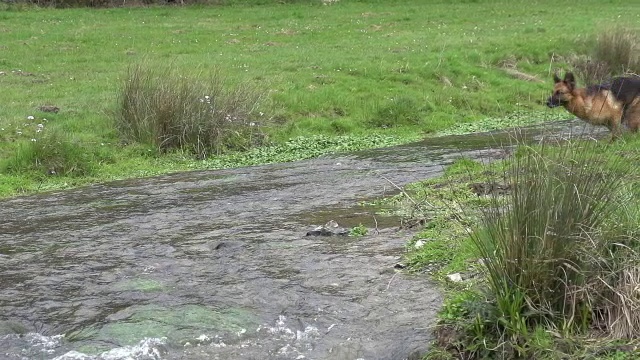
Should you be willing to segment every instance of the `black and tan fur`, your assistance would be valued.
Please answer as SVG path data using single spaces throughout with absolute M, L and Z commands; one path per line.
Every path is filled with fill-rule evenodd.
M 582 88 L 577 88 L 574 75 L 568 71 L 562 80 L 555 73 L 553 94 L 547 99 L 547 106 L 552 107 L 564 106 L 566 110 L 590 124 L 606 126 L 611 131 L 613 140 L 621 135 L 623 124 L 633 132 L 637 132 L 640 127 L 640 76 L 625 76 L 613 78 L 611 82 Z

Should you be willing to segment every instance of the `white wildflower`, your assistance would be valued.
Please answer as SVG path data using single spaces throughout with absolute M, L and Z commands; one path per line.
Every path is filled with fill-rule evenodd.
M 29 115 L 28 117 L 27 115 L 27 119 L 30 120 L 34 120 L 35 119 L 34 116 Z

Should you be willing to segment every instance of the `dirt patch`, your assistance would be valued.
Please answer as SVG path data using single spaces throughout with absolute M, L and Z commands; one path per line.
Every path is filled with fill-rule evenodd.
M 502 68 L 507 74 L 517 79 L 526 81 L 531 82 L 536 82 L 540 83 L 544 82 L 544 81 L 533 75 L 528 74 L 518 70 L 515 68 L 506 67 Z

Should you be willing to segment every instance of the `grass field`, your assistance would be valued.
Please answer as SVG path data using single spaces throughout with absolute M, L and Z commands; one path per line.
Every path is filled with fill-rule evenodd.
M 295 158 L 317 155 L 318 150 L 307 155 L 303 149 L 287 150 L 286 140 L 302 136 L 322 135 L 321 144 L 329 137 L 343 136 L 332 142 L 349 143 L 348 149 L 393 144 L 443 132 L 472 130 L 513 124 L 514 117 L 523 123 L 568 116 L 564 112 L 544 109 L 541 101 L 549 94 L 551 69 L 566 67 L 568 58 L 588 50 L 588 43 L 597 32 L 612 26 L 638 26 L 637 6 L 627 1 L 581 1 L 490 1 L 341 1 L 328 7 L 316 2 L 205 6 L 92 9 L 50 9 L 0 5 L 0 160 L 13 162 L 1 174 L 0 196 L 78 185 L 91 182 L 197 168 L 238 165 Z M 268 132 L 270 143 L 288 154 L 282 157 L 270 149 L 271 158 L 252 159 L 252 154 L 202 162 L 180 153 L 160 155 L 138 144 L 124 144 L 115 128 L 112 114 L 117 110 L 117 96 L 130 66 L 143 63 L 150 67 L 167 65 L 188 77 L 218 71 L 232 83 L 249 82 L 261 91 L 260 126 Z M 24 149 L 53 129 L 75 144 L 79 164 L 83 162 L 87 170 L 78 176 L 50 176 L 30 166 Z M 512 74 L 514 69 L 541 81 L 525 81 Z M 37 110 L 43 105 L 57 106 L 59 113 L 48 113 Z

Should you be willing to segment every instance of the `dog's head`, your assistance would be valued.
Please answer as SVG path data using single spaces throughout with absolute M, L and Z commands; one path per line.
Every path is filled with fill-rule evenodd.
M 571 101 L 573 97 L 573 90 L 575 89 L 576 83 L 574 76 L 571 72 L 567 72 L 562 80 L 558 76 L 555 72 L 553 77 L 554 81 L 554 87 L 552 95 L 548 98 L 547 102 L 547 106 L 551 108 L 561 106 Z

